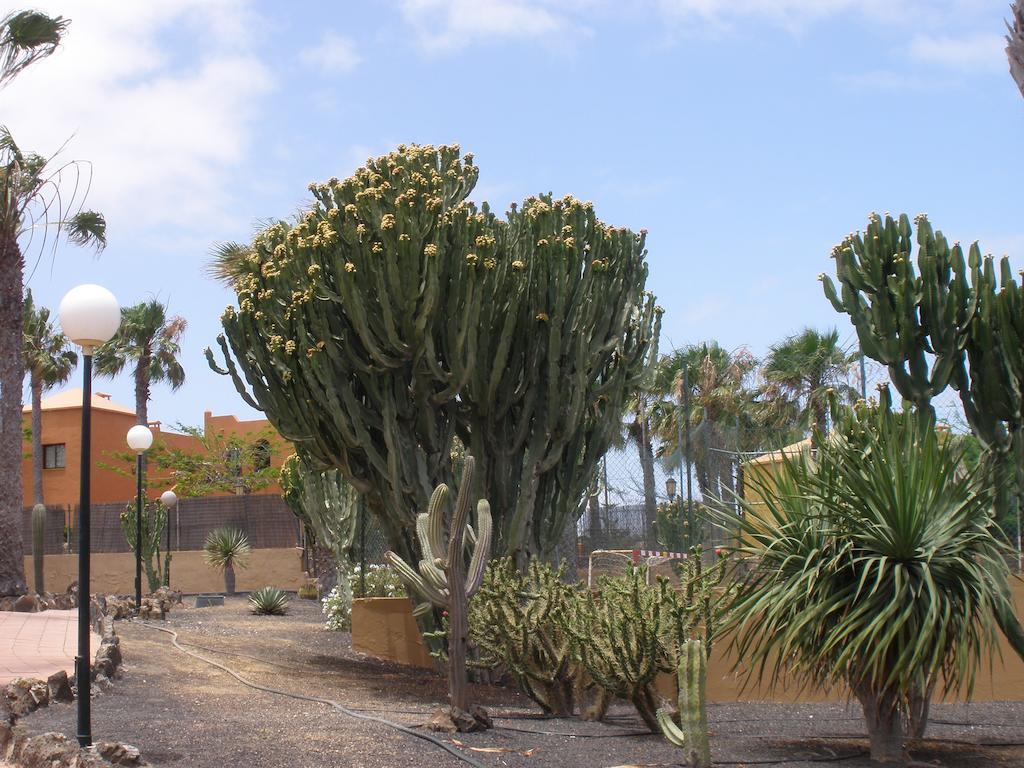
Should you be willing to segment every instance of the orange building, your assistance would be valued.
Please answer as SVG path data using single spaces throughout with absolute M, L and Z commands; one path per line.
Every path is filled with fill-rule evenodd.
M 77 505 L 79 498 L 81 443 L 82 389 L 71 389 L 42 399 L 42 438 L 44 458 L 43 479 L 43 496 L 46 505 Z M 123 455 L 129 452 L 126 441 L 127 431 L 137 423 L 134 409 L 114 402 L 105 393 L 94 393 L 92 397 L 91 448 L 91 501 L 96 504 L 127 501 L 134 498 L 137 489 L 131 463 Z M 204 433 L 209 436 L 212 432 L 228 435 L 248 436 L 270 429 L 266 419 L 240 420 L 231 415 L 217 416 L 208 411 L 204 415 Z M 184 450 L 202 451 L 202 443 L 193 436 L 164 430 L 158 421 L 148 424 L 154 434 L 154 444 L 160 443 Z M 31 442 L 25 441 L 22 471 L 24 504 L 29 507 L 33 504 Z M 266 442 L 271 466 L 279 466 L 290 451 L 287 443 L 273 434 Z M 26 428 L 31 427 L 31 404 L 23 407 L 23 423 Z M 260 493 L 281 493 L 276 484 L 260 491 Z M 153 481 L 169 480 L 151 468 Z

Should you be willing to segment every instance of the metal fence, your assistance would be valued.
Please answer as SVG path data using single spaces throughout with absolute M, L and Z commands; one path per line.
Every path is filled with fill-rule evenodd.
M 168 510 L 168 525 L 162 542 L 168 542 L 172 551 L 201 549 L 209 532 L 225 525 L 243 530 L 252 548 L 290 548 L 298 546 L 300 538 L 300 524 L 279 495 L 254 494 L 181 499 Z M 91 504 L 90 542 L 93 553 L 127 552 L 131 550 L 121 528 L 120 515 L 132 502 Z M 44 538 L 44 553 L 49 554 L 78 551 L 77 524 L 79 507 L 75 506 L 48 506 Z M 30 549 L 32 540 L 31 507 L 24 510 L 23 531 L 26 548 Z

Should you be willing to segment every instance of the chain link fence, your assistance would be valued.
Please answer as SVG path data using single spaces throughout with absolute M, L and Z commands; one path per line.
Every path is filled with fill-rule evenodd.
M 242 530 L 253 549 L 294 548 L 300 544 L 300 524 L 279 495 L 254 494 L 217 497 L 204 497 L 181 499 L 168 510 L 168 522 L 162 542 L 162 549 L 173 551 L 202 549 L 208 534 L 217 528 L 228 526 Z M 90 542 L 92 553 L 132 552 L 121 528 L 120 515 L 135 501 L 127 502 L 95 504 L 90 506 Z M 47 506 L 43 548 L 45 554 L 77 552 L 79 506 Z M 32 533 L 31 508 L 25 508 L 23 519 L 23 535 L 27 550 L 31 551 Z

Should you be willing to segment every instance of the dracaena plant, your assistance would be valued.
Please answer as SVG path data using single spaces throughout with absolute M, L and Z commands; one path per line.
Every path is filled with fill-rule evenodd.
M 970 694 L 978 664 L 991 656 L 1000 629 L 1007 634 L 1013 648 L 1024 657 L 1024 635 L 1013 613 L 1008 586 L 1007 547 L 993 518 L 991 485 L 981 469 L 965 473 L 960 466 L 959 442 L 940 439 L 931 414 L 910 409 L 894 414 L 884 397 L 882 407 L 861 406 L 838 417 L 832 437 L 822 438 L 816 457 L 786 458 L 775 476 L 757 481 L 760 502 L 744 502 L 736 549 L 751 569 L 739 584 L 727 627 L 733 630 L 732 646 L 749 677 L 771 688 L 781 683 L 785 674 L 804 686 L 847 686 L 863 707 L 874 760 L 901 763 L 905 736 L 922 737 L 931 693 Z

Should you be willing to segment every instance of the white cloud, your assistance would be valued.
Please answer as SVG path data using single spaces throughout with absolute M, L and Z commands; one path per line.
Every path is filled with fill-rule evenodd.
M 353 70 L 361 61 L 353 41 L 329 29 L 318 44 L 301 52 L 300 57 L 303 61 L 318 68 L 326 74 L 347 73 Z
M 1006 44 L 1003 36 L 998 34 L 983 34 L 966 37 L 950 37 L 917 35 L 910 43 L 909 54 L 913 59 L 932 64 L 937 64 L 958 71 L 1003 71 L 1006 66 L 1004 49 Z
M 529 39 L 550 37 L 565 30 L 570 25 L 564 9 L 579 6 L 578 2 L 559 3 L 534 0 L 401 0 L 400 6 L 404 19 L 414 27 L 421 46 L 430 51 L 440 51 L 458 49 L 482 40 L 503 38 L 512 39 Z
M 32 4 L 53 14 L 68 14 L 72 22 L 60 51 L 30 67 L 0 94 L 0 113 L 23 148 L 51 154 L 70 138 L 62 158 L 91 160 L 94 175 L 88 205 L 105 213 L 111 238 L 168 224 L 192 231 L 225 218 L 232 202 L 231 175 L 244 161 L 261 97 L 272 87 L 271 74 L 254 53 L 253 30 L 260 26 L 244 0 L 154 0 L 144 3 L 112 3 L 95 0 L 77 2 L 69 9 L 67 2 L 44 0 Z M 180 53 L 182 35 L 189 36 L 184 57 Z M 179 37 L 177 47 L 167 37 Z

